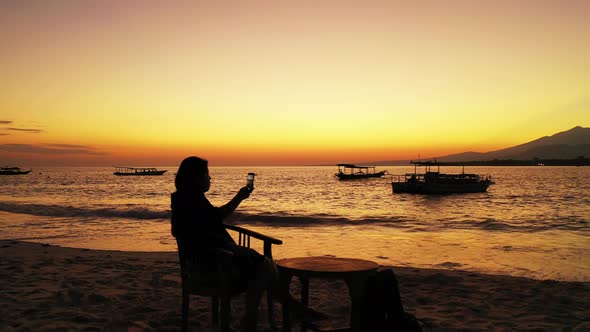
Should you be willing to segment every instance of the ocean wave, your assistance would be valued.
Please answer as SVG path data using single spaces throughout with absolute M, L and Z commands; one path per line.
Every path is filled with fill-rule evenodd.
M 363 226 L 393 228 L 410 232 L 433 232 L 457 229 L 462 230 L 477 230 L 489 232 L 536 232 L 556 230 L 581 231 L 585 233 L 589 231 L 589 223 L 581 216 L 538 221 L 514 221 L 491 218 L 478 219 L 464 215 L 453 218 L 443 218 L 427 221 L 409 216 L 366 216 L 354 218 L 348 218 L 343 216 L 326 214 L 314 215 L 296 215 L 284 211 L 273 213 L 242 212 L 235 212 L 227 221 L 229 223 L 284 227 L 326 227 L 333 226 L 338 227 Z M 80 207 L 52 204 L 31 204 L 12 202 L 0 202 L 0 211 L 38 216 L 69 218 L 78 218 L 113 219 L 120 218 L 162 222 L 168 222 L 171 214 L 170 210 L 147 208 L 129 204 L 112 207 Z
M 52 217 L 120 218 L 150 220 L 169 220 L 171 214 L 169 210 L 155 210 L 131 205 L 127 205 L 109 208 L 91 208 L 68 206 L 52 204 L 28 204 L 9 202 L 0 202 L 0 211 L 23 214 Z M 283 212 L 274 214 L 252 214 L 240 212 L 235 212 L 227 222 L 233 223 L 258 224 L 264 225 L 289 226 L 299 227 L 304 226 L 346 226 L 364 225 L 391 226 L 395 224 L 400 225 L 404 223 L 404 219 L 367 217 L 359 219 L 353 219 L 337 216 L 325 214 L 308 216 L 302 215 L 294 215 Z
M 474 229 L 491 232 L 538 232 L 558 230 L 588 232 L 589 230 L 587 221 L 579 220 L 575 218 L 550 218 L 535 220 L 500 220 L 492 218 L 487 218 L 482 220 L 469 220 L 453 221 L 444 224 L 444 228 L 457 229 Z
M 240 221 L 240 223 L 253 224 L 300 227 L 303 226 L 352 226 L 369 225 L 390 227 L 395 225 L 397 227 L 404 227 L 403 224 L 409 220 L 398 218 L 391 218 L 369 217 L 354 219 L 338 216 L 325 214 L 319 215 L 295 215 L 282 213 L 280 214 L 248 214 L 236 212 L 231 219 L 232 222 Z
M 170 215 L 170 211 L 159 211 L 146 208 L 136 207 L 132 207 L 123 209 L 119 208 L 86 208 L 69 206 L 57 205 L 31 204 L 14 203 L 0 202 L 0 211 L 13 213 L 26 214 L 38 216 L 59 217 L 89 217 L 112 218 L 126 218 L 147 220 L 154 219 L 169 219 Z
M 494 219 L 487 219 L 482 222 L 477 221 L 475 222 L 470 222 L 471 226 L 474 226 L 481 229 L 481 230 L 494 231 L 506 231 L 511 229 L 515 229 L 512 226 L 502 222 L 500 222 Z

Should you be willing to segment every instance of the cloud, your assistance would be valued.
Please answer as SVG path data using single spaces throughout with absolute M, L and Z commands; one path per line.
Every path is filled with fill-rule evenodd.
M 82 145 L 66 144 L 45 144 L 45 146 L 47 146 L 59 148 L 78 149 L 92 149 L 91 147 Z
M 15 131 L 27 132 L 32 133 L 40 133 L 45 131 L 39 129 L 23 128 L 15 128 L 9 127 L 11 128 L 6 128 L 6 130 Z
M 36 134 L 45 132 L 45 131 L 41 129 L 31 128 L 27 128 L 7 127 L 1 127 L 0 130 L 5 131 L 15 131 L 29 133 Z M 9 125 L 13 124 L 13 121 L 9 120 L 0 120 L 0 125 Z M 11 134 L 4 133 L 0 133 L 0 136 L 6 136 Z
M 108 154 L 97 150 L 92 147 L 79 145 L 59 144 L 29 145 L 31 144 L 0 144 L 0 150 L 11 152 L 24 153 L 44 154 L 65 155 L 69 154 L 86 155 L 105 155 Z

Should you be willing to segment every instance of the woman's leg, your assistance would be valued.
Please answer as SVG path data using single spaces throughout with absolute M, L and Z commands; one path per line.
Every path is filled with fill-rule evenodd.
M 274 279 L 279 275 L 274 264 L 271 260 L 255 252 L 249 254 L 249 255 L 258 255 L 258 257 L 253 257 L 254 266 L 250 266 L 251 270 L 247 272 L 248 278 L 246 297 L 246 314 L 243 321 L 245 331 L 256 331 L 259 304 L 263 293 L 269 289 L 269 286 L 275 284 Z

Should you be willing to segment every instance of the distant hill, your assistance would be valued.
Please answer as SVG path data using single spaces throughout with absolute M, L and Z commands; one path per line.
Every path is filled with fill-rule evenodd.
M 590 158 L 590 128 L 585 128 L 578 126 L 566 131 L 557 133 L 551 136 L 546 136 L 527 143 L 504 149 L 484 153 L 476 152 L 468 152 L 436 157 L 436 161 L 447 162 L 484 161 L 497 159 L 530 160 L 535 158 L 540 159 L 574 159 L 580 156 Z M 407 165 L 409 160 L 397 160 L 395 161 L 382 161 L 367 163 L 365 164 L 386 165 Z

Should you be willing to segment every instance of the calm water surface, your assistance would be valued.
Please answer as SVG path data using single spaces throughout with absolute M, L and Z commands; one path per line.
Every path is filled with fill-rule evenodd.
M 458 269 L 545 279 L 590 281 L 590 242 L 589 238 L 590 202 L 590 167 L 468 167 L 465 172 L 492 175 L 496 183 L 486 193 L 440 196 L 422 196 L 392 193 L 389 178 L 348 181 L 339 181 L 334 178 L 335 167 L 211 167 L 212 187 L 208 195 L 213 204 L 220 205 L 228 201 L 245 182 L 247 172 L 257 172 L 256 189 L 248 200 L 244 201 L 231 221 L 282 239 L 285 243 L 274 250 L 276 258 L 311 255 L 330 255 L 371 259 L 385 265 L 403 265 L 421 267 Z M 112 168 L 38 168 L 26 176 L 0 176 L 0 239 L 18 239 L 89 248 L 150 251 L 175 250 L 175 243 L 169 232 L 169 194 L 174 191 L 173 183 L 176 167 L 161 167 L 170 171 L 164 175 L 155 177 L 116 177 Z M 380 167 L 395 175 L 413 171 L 413 167 Z M 462 172 L 460 167 L 447 167 L 440 170 L 449 173 Z

